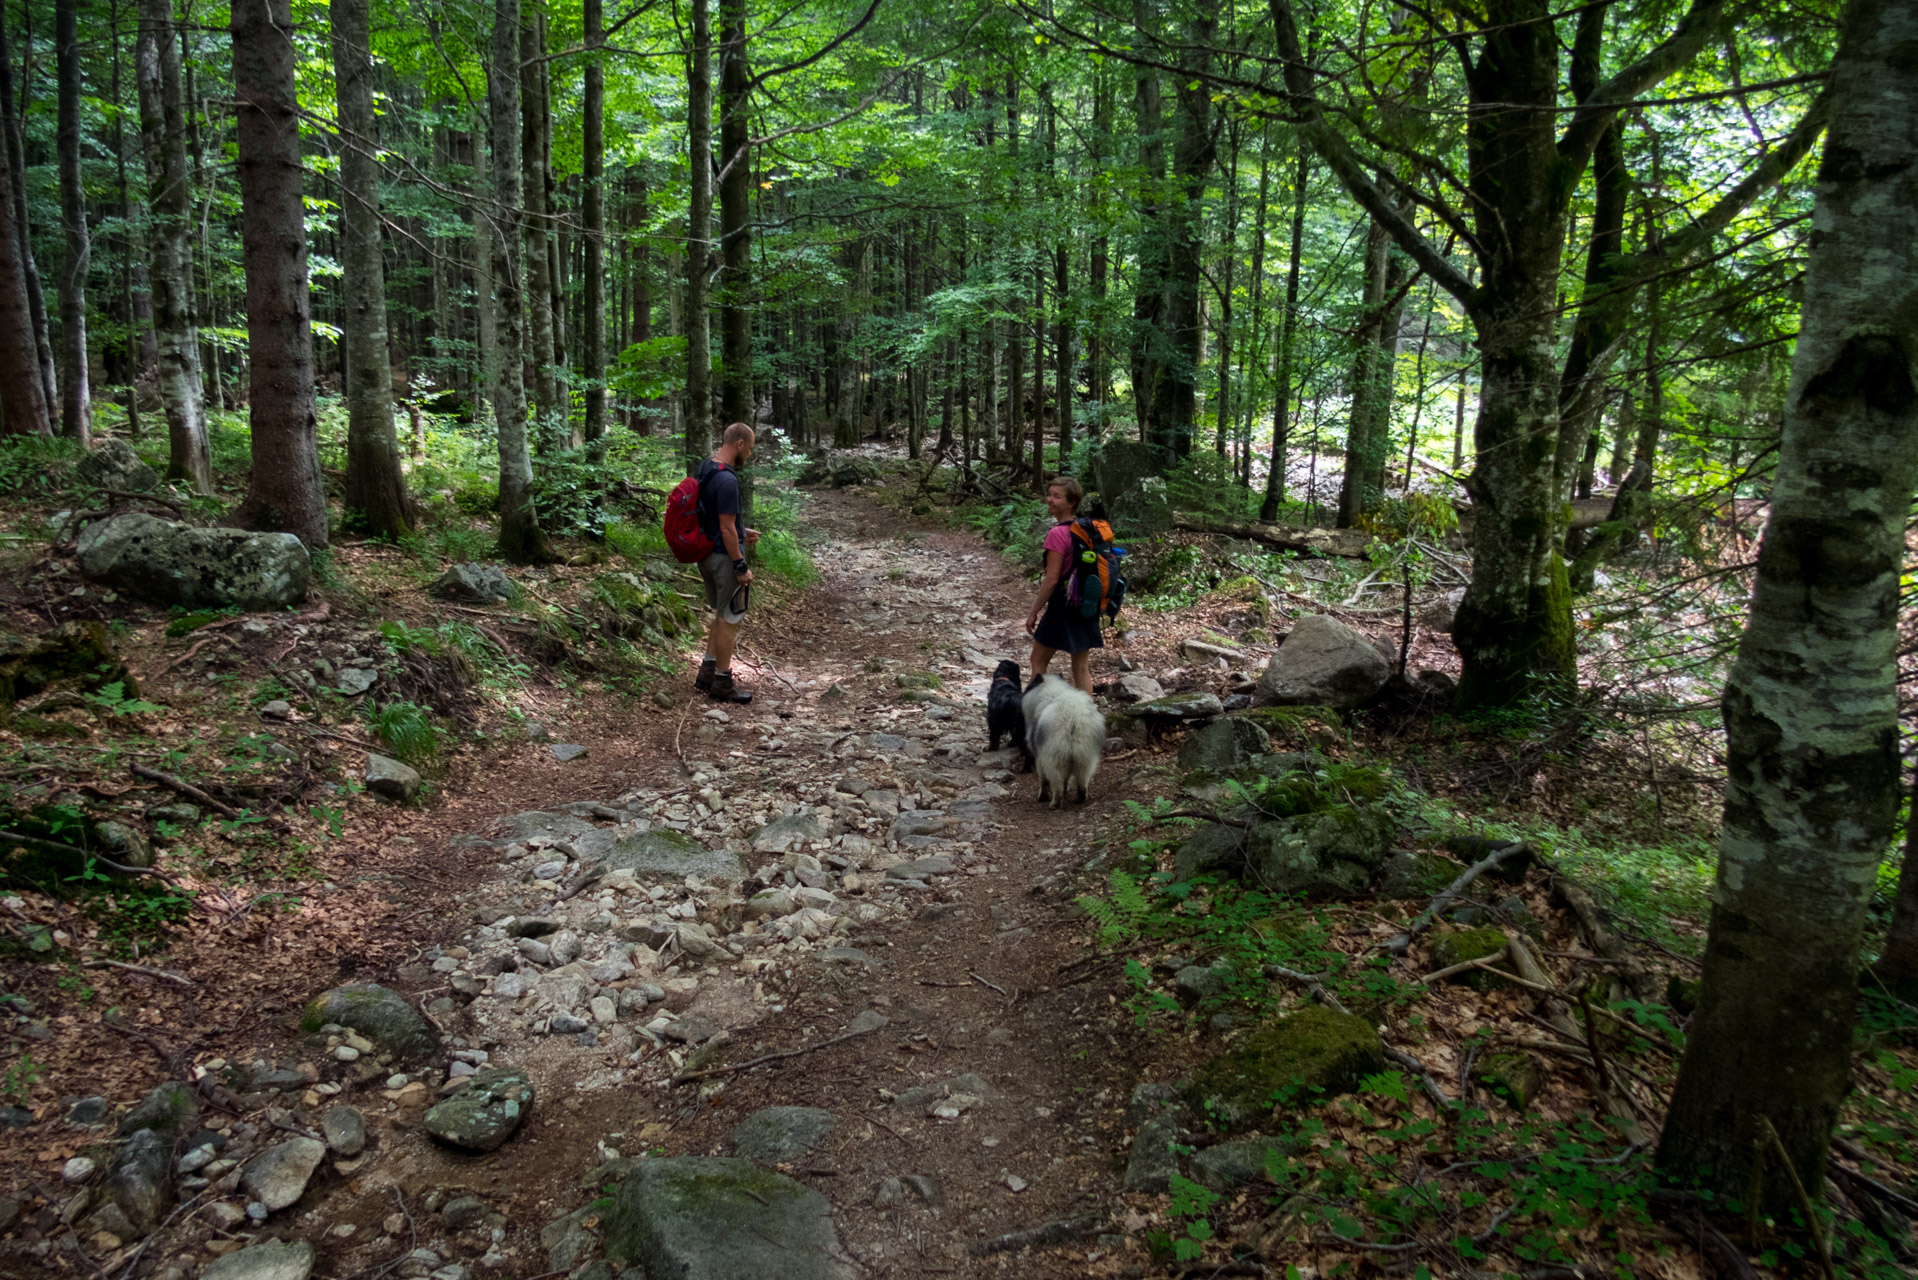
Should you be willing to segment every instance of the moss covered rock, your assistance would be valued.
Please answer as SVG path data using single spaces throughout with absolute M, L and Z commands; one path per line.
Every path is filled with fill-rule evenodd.
M 1219 823 L 1200 827 L 1182 843 L 1175 853 L 1173 875 L 1175 881 L 1186 882 L 1203 873 L 1217 871 L 1235 873 L 1243 867 L 1248 833 L 1246 828 Z
M 0 642 L 0 719 L 5 717 L 13 703 L 53 690 L 93 691 L 115 682 L 121 683 L 123 697 L 137 696 L 139 686 L 111 644 L 104 624 L 96 621 L 67 622 L 36 635 Z
M 315 998 L 304 1011 L 300 1030 L 311 1033 L 330 1023 L 353 1029 L 398 1060 L 423 1058 L 437 1051 L 437 1037 L 430 1025 L 399 993 L 378 984 L 355 984 L 332 989 Z
M 634 573 L 621 571 L 602 575 L 594 579 L 586 593 L 589 612 L 598 626 L 607 633 L 630 639 L 637 639 L 644 636 L 649 627 L 647 611 L 653 604 L 657 593 Z
M 849 1280 L 855 1273 L 846 1262 L 832 1222 L 832 1206 L 821 1194 L 789 1178 L 740 1158 L 679 1157 L 641 1161 L 619 1186 L 603 1221 L 607 1257 L 640 1267 L 646 1275 L 688 1280 Z
M 1351 1093 L 1365 1077 L 1386 1070 L 1387 1064 L 1377 1030 L 1363 1019 L 1313 1005 L 1268 1022 L 1248 1034 L 1237 1046 L 1200 1067 L 1187 1093 L 1187 1102 L 1231 1133 L 1256 1127 L 1278 1102 Z
M 1336 805 L 1324 811 L 1259 823 L 1247 835 L 1245 859 L 1247 879 L 1272 892 L 1314 898 L 1350 897 L 1363 892 L 1388 851 L 1395 827 L 1390 817 L 1378 808 L 1358 805 Z
M 1389 856 L 1381 870 L 1376 892 L 1379 898 L 1389 901 L 1426 901 L 1445 889 L 1465 868 L 1456 862 L 1435 854 L 1401 851 Z
M 1338 730 L 1344 722 L 1338 712 L 1324 706 L 1254 706 L 1229 713 L 1231 717 L 1258 724 L 1274 741 L 1291 742 L 1316 736 L 1329 729 Z
M 1177 758 L 1182 769 L 1204 771 L 1211 774 L 1232 773 L 1246 766 L 1254 755 L 1267 753 L 1270 743 L 1266 731 L 1253 721 L 1228 716 L 1194 732 L 1182 745 Z
M 1469 961 L 1488 958 L 1497 954 L 1509 944 L 1506 932 L 1495 926 L 1461 929 L 1438 929 L 1432 936 L 1430 946 L 1432 969 L 1436 971 Z M 1480 968 L 1457 973 L 1447 980 L 1460 983 L 1482 991 L 1492 991 L 1510 985 L 1502 979 Z
M 607 871 L 630 870 L 636 873 L 683 877 L 694 874 L 705 880 L 736 883 L 745 875 L 738 856 L 723 850 L 711 850 L 692 837 L 667 829 L 658 829 L 616 840 L 602 863 Z
M 198 1099 L 193 1086 L 182 1081 L 168 1081 L 157 1085 L 144 1100 L 123 1117 L 118 1128 L 118 1135 L 124 1138 L 141 1131 L 153 1130 L 171 1139 L 183 1135 L 199 1116 Z
M 1517 1110 L 1526 1110 L 1544 1088 L 1545 1074 L 1542 1064 L 1529 1053 L 1515 1052 L 1491 1055 L 1480 1062 L 1474 1071 L 1474 1078 L 1505 1100 Z
M 525 1072 L 518 1067 L 493 1067 L 474 1073 L 467 1087 L 427 1111 L 423 1123 L 428 1132 L 441 1141 L 464 1150 L 489 1153 L 505 1143 L 519 1127 L 535 1101 L 535 1088 Z

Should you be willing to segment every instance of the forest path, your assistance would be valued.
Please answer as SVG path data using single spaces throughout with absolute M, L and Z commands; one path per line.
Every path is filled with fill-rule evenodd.
M 481 882 L 445 908 L 449 936 L 399 976 L 478 994 L 436 1015 L 451 1048 L 478 1049 L 527 1071 L 539 1095 L 528 1121 L 497 1152 L 471 1157 L 430 1141 L 419 1125 L 425 1091 L 356 1090 L 378 1144 L 301 1223 L 333 1261 L 320 1275 L 366 1276 L 411 1247 L 486 1275 L 579 1274 L 600 1249 L 594 1200 L 621 1178 L 631 1157 L 734 1155 L 736 1126 L 765 1107 L 803 1107 L 826 1115 L 779 1113 L 770 1162 L 830 1201 L 845 1275 L 1121 1274 L 1118 1256 L 1095 1240 L 1119 1190 L 1121 1114 L 1136 1073 L 1103 981 L 1086 985 L 1071 874 L 1122 821 L 1127 769 L 1106 762 L 1087 807 L 1044 808 L 1012 751 L 986 755 L 982 700 L 994 662 L 1030 650 L 1021 625 L 1031 591 L 976 534 L 914 525 L 855 493 L 823 492 L 805 517 L 822 581 L 795 600 L 744 625 L 739 676 L 756 701 L 721 711 L 690 695 L 690 670 L 673 686 L 679 707 L 585 744 L 591 757 L 554 770 L 551 747 L 527 746 L 528 770 L 502 773 L 498 790 L 545 807 L 447 844 Z M 746 924 L 732 894 L 643 869 L 555 901 L 580 864 L 530 873 L 576 849 L 633 848 L 669 826 L 744 864 L 747 893 L 772 885 L 825 908 Z M 801 1048 L 877 1022 L 879 1030 L 732 1075 L 674 1086 L 674 1073 Z M 981 1241 L 1068 1220 L 1055 1257 L 977 1252 Z M 433 1215 L 461 1197 L 477 1197 L 495 1217 Z M 927 671 L 940 677 L 938 692 L 903 687 Z M 695 804 L 709 787 L 724 796 L 716 814 Z M 550 933 L 519 943 L 529 917 Z M 485 784 L 459 807 L 471 823 Z M 694 1048 L 717 1033 L 722 1052 Z

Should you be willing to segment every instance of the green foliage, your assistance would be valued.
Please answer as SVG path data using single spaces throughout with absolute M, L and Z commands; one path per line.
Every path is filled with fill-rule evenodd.
M 77 442 L 68 437 L 44 437 L 32 435 L 0 435 L 0 497 L 58 492 L 72 481 L 71 469 L 82 454 Z
M 609 371 L 608 386 L 619 395 L 634 400 L 657 400 L 678 393 L 684 388 L 686 374 L 685 356 L 687 341 L 683 336 L 662 335 L 627 347 L 619 353 Z
M 0 1079 L 0 1097 L 6 1098 L 12 1105 L 23 1106 L 30 1100 L 32 1090 L 42 1074 L 40 1065 L 35 1062 L 30 1052 L 23 1052 Z
M 645 560 L 671 556 L 666 543 L 662 526 L 654 523 L 638 524 L 621 521 L 609 521 L 604 529 L 605 542 L 619 555 L 636 568 L 643 567 Z
M 178 638 L 235 615 L 239 612 L 236 608 L 223 610 L 200 610 L 184 613 L 172 619 L 166 627 L 165 634 L 170 637 Z
M 1098 927 L 1100 947 L 1108 947 L 1139 937 L 1153 905 L 1139 880 L 1116 868 L 1110 874 L 1110 896 L 1103 898 L 1083 896 L 1075 900 Z
M 372 716 L 374 730 L 381 742 L 391 750 L 397 758 L 416 767 L 430 764 L 439 752 L 443 732 L 433 724 L 428 710 L 410 702 L 396 701 L 383 704 Z
M 116 681 L 105 685 L 96 691 L 79 695 L 86 701 L 115 717 L 165 711 L 164 706 L 135 697 L 128 697 L 125 692 L 125 682 Z
M 1044 539 L 1053 524 L 1044 500 L 1036 497 L 1014 499 L 999 506 L 969 509 L 965 516 L 966 523 L 981 532 L 989 542 L 1000 549 L 1008 561 L 1028 574 L 1042 571 L 1041 559 Z

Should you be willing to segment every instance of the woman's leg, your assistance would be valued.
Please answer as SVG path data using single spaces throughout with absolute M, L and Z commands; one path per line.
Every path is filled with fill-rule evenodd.
M 1047 673 L 1051 659 L 1057 651 L 1034 640 L 1031 654 L 1028 680 L 1041 676 Z
M 1092 679 L 1090 673 L 1090 665 L 1091 649 L 1086 649 L 1070 655 L 1072 675 L 1072 682 L 1081 690 L 1089 695 L 1093 693 Z

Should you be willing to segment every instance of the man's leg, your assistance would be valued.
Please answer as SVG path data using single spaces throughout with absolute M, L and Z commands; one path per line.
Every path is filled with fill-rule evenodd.
M 1088 695 L 1093 693 L 1092 679 L 1090 673 L 1090 664 L 1091 650 L 1087 649 L 1070 655 L 1073 684 Z
M 708 647 L 715 659 L 715 668 L 717 673 L 730 673 L 736 648 L 738 625 L 726 621 L 723 617 L 715 615 L 709 631 Z
M 1029 679 L 1037 678 L 1047 673 L 1051 659 L 1057 651 L 1034 640 L 1030 660 Z
M 702 661 L 694 684 L 698 691 L 705 692 L 710 690 L 717 665 L 717 636 L 721 621 L 716 615 L 708 627 Z

